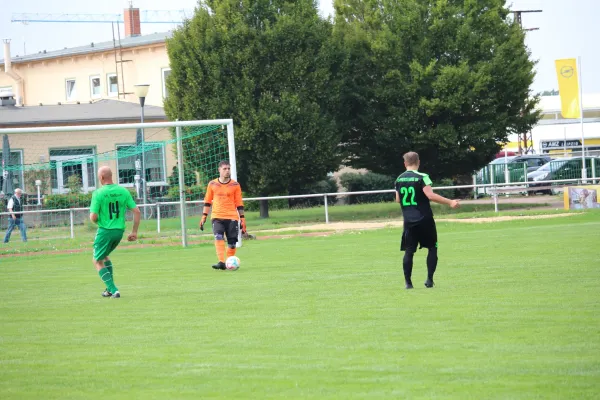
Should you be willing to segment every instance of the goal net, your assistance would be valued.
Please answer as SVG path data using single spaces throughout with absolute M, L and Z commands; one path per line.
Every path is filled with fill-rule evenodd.
M 96 228 L 89 220 L 89 207 L 93 191 L 100 186 L 97 175 L 98 167 L 107 166 L 112 169 L 114 182 L 129 189 L 141 210 L 143 220 L 140 227 L 140 241 L 145 242 L 180 242 L 187 233 L 197 235 L 198 220 L 202 212 L 202 202 L 207 183 L 218 176 L 218 162 L 229 159 L 235 172 L 235 149 L 233 141 L 233 126 L 231 120 L 200 121 L 15 129 L 0 129 L 0 135 L 4 138 L 0 179 L 1 186 L 0 199 L 0 227 L 4 233 L 8 225 L 7 202 L 16 188 L 22 189 L 24 202 L 24 220 L 27 228 L 28 244 L 22 244 L 18 230 L 13 231 L 9 246 L 13 251 L 37 249 L 54 249 L 80 247 L 90 247 Z M 179 173 L 179 164 L 183 165 L 182 174 Z M 180 176 L 183 182 L 180 191 Z

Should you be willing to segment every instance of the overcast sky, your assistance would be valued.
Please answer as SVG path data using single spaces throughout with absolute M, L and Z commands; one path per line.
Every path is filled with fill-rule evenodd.
M 532 9 L 542 9 L 544 13 L 534 14 L 523 14 L 523 27 L 539 27 L 541 30 L 527 32 L 527 44 L 531 51 L 534 59 L 538 60 L 537 74 L 533 89 L 539 91 L 558 88 L 554 67 L 554 59 L 582 56 L 582 70 L 583 92 L 588 93 L 600 93 L 600 53 L 597 42 L 600 37 L 600 0 L 509 0 L 513 10 Z M 83 45 L 93 42 L 112 40 L 111 24 L 35 23 L 27 25 L 11 22 L 12 13 L 64 13 L 73 14 L 120 13 L 129 3 L 125 0 L 0 0 L 0 38 L 11 38 L 12 55 L 23 55 L 25 49 L 27 53 L 35 53 L 42 50 L 52 50 Z M 144 10 L 193 10 L 197 0 L 134 0 L 134 6 Z M 158 24 L 142 24 L 142 35 L 172 29 L 172 25 Z M 332 13 L 332 0 L 319 0 L 321 12 L 326 15 Z

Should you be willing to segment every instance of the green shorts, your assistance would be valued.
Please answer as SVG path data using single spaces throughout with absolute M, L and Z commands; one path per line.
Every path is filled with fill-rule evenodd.
M 109 229 L 99 228 L 95 237 L 94 244 L 93 243 L 94 252 L 93 257 L 95 261 L 103 260 L 116 248 L 122 239 L 124 234 L 124 230 L 114 229 Z

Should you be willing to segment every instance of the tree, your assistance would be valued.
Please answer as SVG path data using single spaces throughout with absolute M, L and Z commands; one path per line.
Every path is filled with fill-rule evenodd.
M 323 179 L 327 173 L 337 168 L 341 161 L 339 145 L 341 135 L 336 123 L 334 106 L 339 84 L 335 74 L 336 57 L 340 54 L 331 44 L 332 23 L 320 17 L 315 3 L 311 0 L 286 1 L 282 0 L 209 0 L 201 3 L 193 18 L 176 31 L 167 44 L 172 71 L 167 83 L 169 95 L 165 102 L 165 110 L 170 119 L 193 119 L 232 118 L 235 124 L 238 179 L 244 189 L 261 196 L 285 193 Z M 268 217 L 267 201 L 261 203 L 261 216 Z M 187 148 L 192 152 L 200 149 Z
M 453 177 L 467 175 L 489 162 L 507 140 L 509 134 L 529 131 L 540 117 L 536 108 L 539 98 L 530 91 L 534 76 L 534 64 L 524 43 L 524 33 L 507 19 L 509 12 L 502 0 L 336 0 L 334 4 L 336 12 L 334 40 L 346 52 L 343 73 L 346 79 L 340 99 L 339 118 L 345 121 L 343 144 L 351 155 L 348 162 L 353 166 L 387 174 L 400 172 L 403 168 L 402 153 L 411 150 L 419 152 L 425 169 L 435 178 Z

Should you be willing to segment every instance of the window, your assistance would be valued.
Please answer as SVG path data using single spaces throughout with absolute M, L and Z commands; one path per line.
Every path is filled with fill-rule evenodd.
M 96 180 L 95 172 L 96 168 L 95 161 L 95 152 L 93 148 L 68 148 L 64 149 L 50 149 L 51 177 L 52 189 L 53 193 L 64 193 L 68 192 L 69 177 L 73 175 L 79 176 L 81 184 L 81 190 L 86 193 L 95 189 L 96 184 Z
M 528 167 L 536 167 L 544 165 L 544 163 L 545 163 L 543 159 L 535 158 L 530 158 L 532 159 L 528 159 L 527 162 Z
M 76 91 L 76 83 L 75 79 L 69 79 L 67 80 L 66 81 L 66 100 L 69 101 L 75 101 L 77 96 Z
M 164 146 L 162 143 L 150 142 L 146 142 L 145 145 L 147 148 L 145 152 L 145 167 L 147 182 L 147 186 L 166 185 L 165 168 L 165 161 Z M 141 168 L 142 154 L 135 145 L 117 145 L 117 164 L 119 184 L 127 186 L 132 186 L 135 184 L 136 164 Z
M 116 74 L 108 74 L 107 77 L 107 92 L 108 96 L 112 97 L 114 96 L 118 96 L 118 91 L 119 93 L 118 86 L 118 78 Z
M 23 150 L 10 150 L 9 165 L 15 167 L 20 166 L 19 170 L 15 171 L 14 169 L 11 173 L 11 177 L 13 181 L 13 189 L 20 188 L 26 191 L 27 187 L 26 189 L 23 185 L 24 181 L 24 176 L 22 168 L 23 162 Z M 0 189 L 4 181 L 4 171 L 0 162 Z
M 171 73 L 171 69 L 169 68 L 164 68 L 161 70 L 162 74 L 162 79 L 163 93 L 163 97 L 166 98 L 168 97 L 168 90 L 166 84 L 167 79 L 170 75 Z
M 100 76 L 91 76 L 90 79 L 90 90 L 91 98 L 93 99 L 100 98 L 101 96 L 101 85 Z

